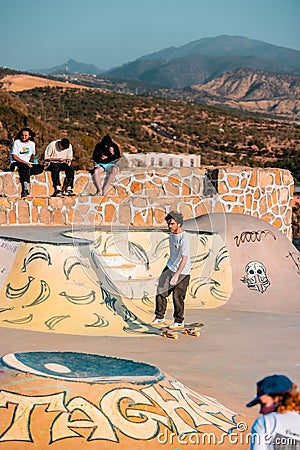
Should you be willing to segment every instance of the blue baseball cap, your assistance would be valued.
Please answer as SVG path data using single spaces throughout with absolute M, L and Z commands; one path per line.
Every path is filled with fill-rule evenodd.
M 280 395 L 287 391 L 291 390 L 295 387 L 293 383 L 286 375 L 272 375 L 268 376 L 257 382 L 257 396 L 253 400 L 246 404 L 247 407 L 251 407 L 259 403 L 261 396 L 266 395 L 276 395 L 276 394 Z

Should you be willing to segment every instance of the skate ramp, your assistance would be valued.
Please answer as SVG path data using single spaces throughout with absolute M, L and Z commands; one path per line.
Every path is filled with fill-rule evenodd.
M 155 304 L 155 294 L 158 278 L 168 259 L 168 231 L 162 230 L 138 229 L 134 230 L 110 229 L 66 229 L 62 232 L 50 232 L 51 227 L 23 228 L 21 232 L 9 227 L 9 232 L 3 233 L 0 239 L 0 325 L 6 327 L 54 333 L 111 336 L 145 336 L 161 332 L 148 324 L 152 320 Z M 189 231 L 191 242 L 191 255 L 193 267 L 186 302 L 186 308 L 214 308 L 224 305 L 230 297 L 232 290 L 232 279 L 230 257 L 222 238 L 218 233 L 207 231 L 200 232 L 196 231 Z M 170 309 L 173 303 L 169 298 Z
M 239 426 L 235 413 L 213 398 L 198 394 L 155 366 L 145 363 L 126 359 L 94 354 L 71 352 L 52 352 L 36 351 L 30 352 L 5 354 L 0 360 L 1 387 L 0 394 L 0 439 L 1 449 L 14 450 L 28 450 L 34 447 L 41 450 L 51 448 L 63 450 L 72 448 L 105 449 L 117 448 L 122 449 L 165 449 L 172 450 L 178 445 L 191 449 L 199 446 L 206 448 L 218 441 L 226 441 L 232 431 L 238 432 Z
M 214 231 L 219 236 L 224 239 L 224 243 L 229 252 L 232 269 L 233 290 L 229 301 L 221 307 L 234 310 L 264 312 L 300 313 L 300 254 L 296 247 L 276 228 L 268 223 L 250 216 L 237 214 L 216 214 L 205 215 L 185 222 L 184 226 L 186 230 L 201 230 Z
M 56 233 L 49 233 L 50 227 L 23 228 L 21 232 L 9 226 L 9 232 L 3 233 L 0 239 L 0 326 L 5 327 L 55 333 L 108 336 L 145 336 L 161 332 L 148 324 L 152 320 L 155 303 L 155 294 L 158 278 L 168 258 L 168 230 L 137 229 L 133 230 L 107 229 L 65 229 Z M 283 234 L 271 225 L 253 217 L 234 214 L 210 214 L 185 222 L 184 227 L 191 237 L 192 271 L 186 299 L 186 309 L 208 309 L 221 307 L 243 311 L 300 312 L 299 301 L 299 252 Z M 172 301 L 170 297 L 168 308 L 172 310 Z M 29 238 L 34 233 L 35 239 Z

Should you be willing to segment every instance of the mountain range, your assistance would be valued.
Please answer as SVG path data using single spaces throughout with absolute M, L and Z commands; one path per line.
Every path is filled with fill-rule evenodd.
M 51 68 L 39 70 L 39 73 L 57 78 L 63 77 L 75 82 L 122 92 L 146 95 L 157 95 L 169 98 L 185 100 L 219 106 L 227 106 L 235 109 L 270 115 L 277 118 L 300 121 L 300 51 L 277 46 L 261 41 L 239 36 L 222 35 L 217 37 L 200 39 L 179 47 L 170 47 L 141 57 L 131 62 L 104 72 L 94 65 L 81 63 L 71 59 L 67 63 Z
M 134 79 L 151 83 L 168 88 L 182 88 L 196 84 L 203 84 L 227 72 L 241 68 L 245 68 L 283 74 L 300 74 L 300 51 L 280 47 L 260 41 L 238 36 L 231 36 L 224 35 L 216 37 L 200 39 L 180 47 L 173 47 L 154 53 L 146 55 L 122 66 L 106 72 L 106 76 L 125 79 Z
M 151 83 L 159 87 L 178 89 L 197 84 L 203 84 L 227 72 L 242 68 L 264 71 L 274 73 L 300 75 L 300 51 L 277 46 L 261 41 L 239 36 L 222 35 L 217 37 L 200 39 L 179 47 L 172 47 L 150 54 L 145 55 L 133 61 L 105 72 L 93 65 L 80 63 L 71 58 L 67 63 L 51 68 L 34 71 L 48 75 L 66 74 L 66 67 L 68 74 L 81 73 L 99 75 L 109 78 L 128 80 L 136 80 L 142 82 Z

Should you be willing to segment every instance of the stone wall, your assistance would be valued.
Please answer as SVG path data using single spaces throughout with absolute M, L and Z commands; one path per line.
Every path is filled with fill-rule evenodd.
M 15 224 L 75 225 L 86 224 L 107 225 L 112 224 L 157 227 L 161 227 L 166 213 L 172 209 L 180 210 L 186 219 L 213 212 L 248 214 L 268 222 L 278 228 L 291 239 L 291 206 L 293 195 L 294 181 L 289 171 L 275 168 L 223 167 L 205 167 L 199 168 L 192 167 L 170 168 L 149 168 L 123 169 L 117 176 L 110 191 L 103 197 L 90 195 L 95 191 L 89 172 L 76 171 L 74 190 L 78 195 L 74 197 L 55 198 L 50 196 L 53 192 L 50 180 L 50 174 L 46 172 L 31 179 L 31 197 L 20 198 L 20 186 L 17 172 L 0 172 L 0 225 Z

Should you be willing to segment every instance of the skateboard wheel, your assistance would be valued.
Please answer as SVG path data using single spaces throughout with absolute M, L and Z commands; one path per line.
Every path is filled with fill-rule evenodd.
M 161 336 L 168 338 L 174 339 L 178 339 L 178 335 L 175 333 L 170 332 L 166 331 L 167 332 L 162 332 Z

